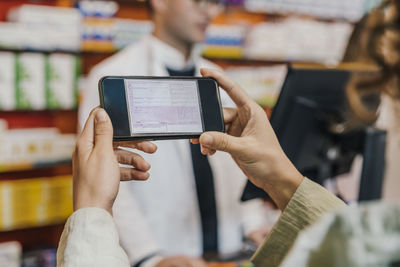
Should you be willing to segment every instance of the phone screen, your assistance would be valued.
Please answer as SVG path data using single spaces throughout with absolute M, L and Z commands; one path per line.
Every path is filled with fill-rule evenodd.
M 191 134 L 201 134 L 204 129 L 202 118 L 198 84 L 196 80 L 160 79 L 155 80 L 145 79 L 124 79 L 125 90 L 130 128 L 131 135 L 160 134 L 180 133 Z

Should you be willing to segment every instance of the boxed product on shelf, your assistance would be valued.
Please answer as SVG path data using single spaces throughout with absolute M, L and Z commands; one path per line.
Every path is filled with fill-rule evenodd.
M 79 59 L 75 55 L 58 53 L 54 53 L 47 56 L 46 81 L 46 107 L 49 109 L 67 109 L 76 108 L 78 88 L 77 82 L 80 68 Z
M 25 36 L 25 32 L 23 27 L 20 24 L 7 22 L 0 22 L 0 48 L 13 49 L 19 49 L 23 47 L 24 40 Z
M 0 267 L 20 267 L 21 263 L 22 247 L 20 243 L 15 241 L 10 242 L 0 243 Z
M 153 23 L 149 21 L 145 21 L 128 19 L 119 19 L 114 19 L 113 32 L 113 44 L 116 49 L 121 49 L 137 41 L 146 35 L 152 33 L 154 27 Z
M 243 58 L 243 48 L 245 36 L 246 31 L 248 30 L 248 26 L 236 25 L 211 25 L 207 30 L 206 34 L 206 38 L 205 42 L 203 46 L 203 55 L 207 57 L 230 58 Z
M 273 108 L 278 98 L 286 76 L 287 72 L 287 65 L 275 65 L 277 66 L 261 67 L 234 67 L 226 69 L 227 75 L 240 84 L 253 99 L 262 106 L 266 108 Z
M 260 23 L 254 26 L 246 38 L 245 51 L 245 57 L 253 59 L 261 59 L 283 61 L 296 61 L 315 62 L 327 64 L 336 64 L 342 60 L 350 37 L 353 30 L 353 24 L 342 22 L 322 22 L 309 19 L 289 18 L 282 21 L 276 22 Z
M 85 1 L 79 1 L 77 6 L 84 18 L 82 24 L 82 40 L 81 49 L 87 51 L 103 51 L 107 52 L 116 50 L 113 43 L 114 17 L 119 7 L 117 3 L 113 1 Z
M 115 16 L 119 8 L 119 6 L 117 2 L 113 1 L 103 1 L 89 0 L 91 1 L 85 0 L 80 0 L 77 5 L 79 10 L 83 16 L 88 17 L 98 17 L 109 18 Z
M 9 52 L 0 52 L 0 60 L 2 63 L 0 66 L 0 110 L 13 110 L 17 109 L 21 110 L 68 109 L 73 109 L 77 107 L 78 82 L 80 71 L 81 62 L 79 57 L 75 54 L 61 53 L 54 53 L 46 54 L 34 52 L 13 53 Z
M 15 109 L 16 105 L 15 96 L 15 81 L 16 77 L 15 70 L 15 55 L 10 52 L 0 52 L 0 89 L 0 110 L 11 110 Z
M 25 24 L 55 25 L 61 25 L 67 27 L 76 27 L 80 24 L 82 17 L 80 13 L 77 9 L 73 8 L 68 8 L 51 6 L 39 5 L 33 5 L 25 4 L 11 10 L 8 15 L 8 20 Z
M 74 8 L 66 8 L 38 5 L 23 5 L 11 10 L 8 15 L 9 21 L 16 23 L 23 29 L 19 38 L 21 43 L 19 47 L 23 48 L 43 50 L 56 50 L 79 51 L 81 38 L 81 32 L 80 30 L 82 17 L 79 11 Z
M 84 17 L 82 25 L 82 50 L 87 51 L 101 51 L 110 52 L 121 49 L 138 40 L 144 35 L 151 33 L 153 29 L 153 23 L 149 21 L 114 18 L 117 12 L 119 7 L 118 3 L 113 1 L 80 1 L 78 4 L 78 8 Z
M 365 10 L 366 0 L 337 0 L 333 1 L 329 0 L 245 0 L 245 8 L 250 11 L 257 12 L 275 13 L 284 14 L 298 14 L 311 16 L 324 19 L 341 19 L 356 22 L 364 15 Z
M 114 22 L 112 18 L 89 18 L 84 19 L 82 27 L 82 38 L 81 49 L 85 51 L 98 51 L 111 52 L 115 50 L 112 42 L 113 34 L 113 24 Z
M 70 176 L 62 176 L 35 178 L 5 181 L 0 181 L 0 193 L 2 201 L 0 204 L 1 208 L 0 219 L 0 230 L 4 231 L 8 230 L 45 225 L 63 222 L 72 212 L 72 177 Z
M 23 53 L 21 54 L 17 54 L 16 59 L 16 72 L 17 76 L 16 83 L 16 103 L 17 109 L 27 109 L 40 110 L 46 108 L 45 93 L 45 83 L 46 79 L 45 70 L 45 55 L 40 53 Z
M 76 136 L 73 134 L 60 134 L 57 128 L 39 128 L 35 129 L 21 129 L 3 130 L 0 134 L 0 171 L 7 171 L 33 168 L 37 166 L 49 165 L 64 162 L 70 162 L 75 143 Z
M 43 249 L 37 249 L 32 251 L 26 252 L 23 253 L 22 260 L 22 266 L 20 267 L 56 267 L 57 264 L 56 259 L 57 249 L 55 248 L 45 248 Z
M 50 51 L 58 50 L 61 51 L 80 51 L 80 33 L 70 29 L 65 30 L 61 30 L 59 26 L 53 25 L 46 25 L 26 24 L 6 22 L 0 22 L 0 48 L 27 50 Z

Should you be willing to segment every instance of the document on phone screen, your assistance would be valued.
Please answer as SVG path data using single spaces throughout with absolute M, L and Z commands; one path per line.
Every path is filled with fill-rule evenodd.
M 203 130 L 197 81 L 193 80 L 158 80 L 136 79 L 125 79 L 125 87 L 130 123 L 131 134 L 164 133 L 201 133 Z

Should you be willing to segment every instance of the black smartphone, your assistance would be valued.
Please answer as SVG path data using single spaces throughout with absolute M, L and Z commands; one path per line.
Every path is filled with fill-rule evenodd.
M 214 131 L 225 132 L 218 82 L 211 78 L 189 77 L 153 77 L 131 76 L 127 77 L 105 76 L 99 82 L 99 91 L 101 107 L 106 110 L 113 124 L 115 141 L 181 139 L 198 138 L 204 131 Z

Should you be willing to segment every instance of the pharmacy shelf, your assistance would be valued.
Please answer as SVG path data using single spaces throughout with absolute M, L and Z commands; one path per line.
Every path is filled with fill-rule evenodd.
M 347 20 L 341 19 L 334 19 L 330 18 L 330 19 L 312 16 L 310 15 L 301 14 L 297 13 L 276 13 L 261 11 L 252 11 L 248 10 L 243 7 L 234 7 L 236 10 L 244 14 L 248 14 L 246 15 L 251 16 L 263 17 L 267 20 L 280 20 L 285 19 L 291 17 L 296 17 L 300 18 L 309 19 L 320 21 L 328 22 L 343 21 L 348 22 Z
M 74 54 L 80 56 L 82 60 L 82 74 L 87 75 L 92 67 L 99 63 L 103 60 L 109 57 L 118 52 L 118 50 L 85 50 L 77 52 L 78 51 L 52 50 L 44 50 L 22 49 L 10 49 L 0 48 L 0 51 L 20 53 L 30 52 L 33 53 L 43 53 L 47 54 L 54 53 L 61 53 Z M 282 64 L 297 64 L 319 66 L 324 66 L 324 64 L 309 62 L 296 61 L 284 60 L 247 58 L 238 58 L 222 57 L 214 56 L 216 57 L 205 56 L 204 58 L 214 62 L 219 65 L 224 66 L 235 66 L 239 65 L 258 66 L 264 66 Z
M 24 53 L 31 53 L 50 54 L 55 53 L 70 54 L 78 56 L 82 59 L 82 74 L 87 75 L 91 68 L 92 67 L 108 57 L 112 55 L 118 51 L 112 51 L 91 50 L 77 51 L 55 50 L 50 50 L 28 49 L 8 48 L 4 48 L 0 48 L 0 52 Z
M 235 67 L 248 66 L 257 67 L 280 65 L 288 65 L 296 68 L 319 69 L 336 69 L 360 71 L 377 71 L 379 70 L 378 66 L 369 63 L 353 62 L 341 62 L 334 65 L 318 63 L 311 62 L 289 61 L 266 60 L 264 59 L 231 59 L 223 58 L 207 57 L 207 59 L 213 62 L 223 68 Z
M 204 57 L 207 59 L 218 65 L 223 68 L 242 66 L 255 66 L 253 67 L 262 66 L 269 66 L 287 64 L 293 63 L 294 62 L 284 61 L 267 60 L 261 59 L 263 60 L 254 59 L 238 58 L 240 59 L 234 58 L 228 58 L 208 57 Z
M 0 217 L 0 242 L 15 240 L 21 242 L 24 248 L 33 244 L 36 246 L 47 246 L 56 247 L 62 230 L 62 226 L 73 211 L 72 210 L 72 177 L 71 173 L 72 169 L 71 165 L 65 166 L 63 170 L 58 165 L 57 169 L 49 170 L 45 173 L 38 170 L 23 173 L 19 173 L 15 179 L 12 179 L 9 173 L 6 180 L 0 180 L 1 196 L 3 200 L 2 209 L 2 213 Z
M 15 173 L 19 176 L 22 172 L 28 171 L 39 170 L 44 170 L 62 166 L 71 166 L 72 162 L 72 159 L 64 159 L 66 160 L 62 160 L 50 162 L 25 162 L 9 164 L 4 164 L 0 163 L 0 174 L 4 174 L 5 177 L 9 177 L 10 174 Z
M 46 177 L 50 177 L 66 175 L 72 175 L 72 165 L 70 161 L 69 162 L 65 162 L 57 164 L 38 167 L 36 168 L 14 171 L 0 172 L 0 181 L 7 180 L 27 179 L 31 178 Z
M 24 53 L 28 52 L 31 53 L 39 53 L 46 54 L 55 53 L 72 54 L 79 55 L 80 53 L 80 51 L 76 51 L 60 50 L 46 50 L 36 49 L 18 48 L 12 48 L 0 47 L 0 52 L 9 52 L 20 53 Z
M 21 243 L 24 249 L 35 248 L 39 246 L 45 247 L 46 246 L 53 247 L 57 247 L 64 227 L 65 221 L 59 222 L 54 224 L 37 227 L 33 227 L 25 229 L 6 231 L 0 232 L 0 242 L 17 241 Z
M 59 129 L 61 133 L 77 133 L 78 117 L 78 110 L 43 110 L 37 111 L 33 110 L 21 111 L 15 110 L 17 111 L 0 111 L 0 119 L 6 120 L 10 129 L 21 128 L 36 128 L 51 127 L 55 127 Z

